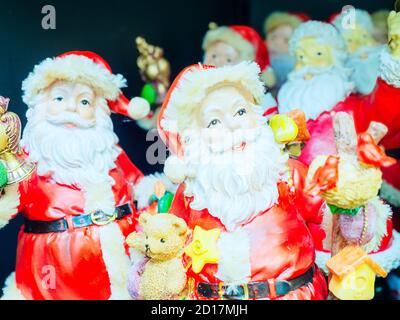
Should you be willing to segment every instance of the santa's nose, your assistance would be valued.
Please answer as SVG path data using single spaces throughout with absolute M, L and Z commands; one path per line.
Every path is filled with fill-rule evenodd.
M 69 111 L 76 111 L 76 107 L 77 108 L 75 103 L 73 101 L 69 101 L 66 105 L 66 110 Z

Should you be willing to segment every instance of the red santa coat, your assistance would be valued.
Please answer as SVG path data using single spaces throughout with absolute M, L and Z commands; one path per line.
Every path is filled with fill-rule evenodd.
M 378 121 L 388 126 L 389 132 L 380 143 L 387 149 L 400 147 L 400 108 L 395 107 L 400 105 L 400 90 L 391 85 L 379 78 L 376 86 L 373 92 L 369 96 L 351 95 L 345 100 L 340 102 L 329 111 L 322 112 L 316 119 L 309 119 L 306 123 L 312 139 L 308 141 L 299 158 L 300 161 L 308 165 L 319 155 L 328 155 L 337 153 L 334 137 L 333 120 L 332 116 L 337 112 L 343 111 L 353 115 L 356 129 L 358 133 L 365 131 L 368 127 L 371 121 Z M 312 232 L 317 250 L 328 252 L 330 248 L 324 248 L 323 241 L 326 237 L 326 233 L 321 226 L 322 219 L 318 224 L 310 224 L 309 227 Z M 379 252 L 383 251 L 390 247 L 392 243 L 392 221 L 388 219 L 387 226 L 387 234 L 382 240 L 379 250 Z M 384 174 L 385 179 L 385 169 Z
M 136 221 L 132 187 L 143 175 L 130 160 L 122 149 L 120 154 L 116 160 L 116 167 L 108 173 L 115 181 L 113 189 L 116 206 L 130 204 L 133 209 L 133 214 L 104 226 L 91 225 L 87 227 L 72 229 L 63 232 L 39 234 L 24 233 L 23 226 L 18 236 L 18 242 L 16 268 L 16 285 L 26 299 L 109 299 L 110 297 L 123 298 L 126 284 L 123 275 L 127 273 L 129 262 L 128 249 L 124 240 L 129 233 L 135 230 Z M 19 211 L 27 218 L 31 220 L 52 221 L 65 217 L 69 222 L 71 217 L 84 214 L 84 196 L 82 191 L 76 187 L 57 183 L 52 178 L 40 177 L 35 173 L 20 185 L 20 202 Z
M 314 265 L 315 255 L 312 237 L 306 225 L 306 221 L 316 221 L 320 219 L 318 215 L 320 211 L 321 201 L 308 198 L 301 193 L 304 186 L 304 178 L 306 174 L 306 167 L 299 162 L 291 160 L 289 162 L 292 174 L 293 184 L 296 191 L 292 190 L 287 182 L 278 183 L 279 199 L 277 204 L 261 213 L 251 220 L 240 227 L 241 231 L 245 231 L 249 238 L 250 274 L 249 282 L 258 281 L 265 281 L 275 279 L 288 280 L 304 274 L 308 269 Z M 211 215 L 206 209 L 199 211 L 190 208 L 191 198 L 184 195 L 185 184 L 181 184 L 177 191 L 173 202 L 170 211 L 185 220 L 191 230 L 197 225 L 206 230 L 219 228 L 223 233 L 228 231 L 219 219 Z M 276 299 L 301 299 L 308 300 L 325 299 L 327 295 L 326 281 L 320 271 L 316 268 L 312 285 L 311 283 Z M 206 264 L 199 274 L 195 273 L 192 268 L 188 268 L 188 277 L 194 280 L 194 289 L 199 282 L 214 283 L 221 282 L 216 275 L 218 271 L 218 264 Z M 194 290 L 194 298 L 203 299 Z M 184 256 L 187 265 L 191 258 Z M 241 242 L 245 239 L 237 239 Z

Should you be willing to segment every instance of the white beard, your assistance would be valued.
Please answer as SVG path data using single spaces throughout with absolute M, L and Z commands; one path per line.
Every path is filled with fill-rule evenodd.
M 114 212 L 115 203 L 112 188 L 115 182 L 109 174 L 110 170 L 116 167 L 115 160 L 120 152 L 117 146 L 118 139 L 113 130 L 112 122 L 109 115 L 104 111 L 104 107 L 96 107 L 96 123 L 93 127 L 74 117 L 65 114 L 49 121 L 43 112 L 45 105 L 39 104 L 27 110 L 27 117 L 28 121 L 23 133 L 22 146 L 29 154 L 29 160 L 37 163 L 37 175 L 42 176 L 50 176 L 57 183 L 76 186 L 82 189 L 85 195 L 85 210 L 91 211 L 100 209 L 106 212 Z M 68 118 L 81 126 L 74 128 L 66 128 L 60 124 Z
M 379 74 L 380 60 L 380 54 L 382 50 L 382 46 L 374 46 L 372 47 L 363 47 L 359 49 L 349 57 L 346 63 L 346 66 L 353 70 L 351 80 L 354 81 L 356 91 L 360 93 L 365 95 L 371 93 L 374 88 Z M 368 58 L 364 60 L 359 57 L 363 54 L 368 54 Z
M 210 152 L 200 138 L 195 139 L 185 146 L 185 159 L 193 175 L 186 180 L 185 195 L 194 197 L 190 205 L 192 209 L 198 210 L 207 209 L 212 216 L 219 218 L 229 232 L 241 225 L 248 222 L 260 213 L 268 209 L 274 205 L 279 198 L 277 183 L 284 176 L 288 156 L 282 153 L 281 146 L 275 142 L 272 131 L 263 120 L 263 124 L 252 133 L 240 134 L 235 135 L 229 145 L 234 145 L 240 141 L 248 141 L 244 151 L 219 153 Z M 226 151 L 227 142 L 224 147 Z
M 296 109 L 300 109 L 304 111 L 307 119 L 316 119 L 322 112 L 331 110 L 337 103 L 345 99 L 354 89 L 354 84 L 349 79 L 351 71 L 345 68 L 333 66 L 328 68 L 317 68 L 305 67 L 299 70 L 295 70 L 288 75 L 288 80 L 281 88 L 278 94 L 279 113 L 284 113 Z M 312 74 L 313 78 L 309 80 L 302 78 L 308 73 Z

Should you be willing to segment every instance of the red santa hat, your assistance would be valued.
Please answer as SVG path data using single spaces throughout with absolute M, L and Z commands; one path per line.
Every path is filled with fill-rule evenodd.
M 255 100 L 256 104 L 260 104 L 264 95 L 264 86 L 259 76 L 260 72 L 259 66 L 253 62 L 242 62 L 236 65 L 217 68 L 212 66 L 199 64 L 190 66 L 181 71 L 170 87 L 165 98 L 158 117 L 158 131 L 160 136 L 174 155 L 167 159 L 164 169 L 165 174 L 175 183 L 181 182 L 186 177 L 185 166 L 181 159 L 183 155 L 185 139 L 185 130 L 190 129 L 190 125 L 194 114 L 194 109 L 199 105 L 206 95 L 209 89 L 221 83 L 233 84 L 238 85 L 251 94 Z
M 64 80 L 82 83 L 92 87 L 99 96 L 103 97 L 108 101 L 108 105 L 112 111 L 135 119 L 145 118 L 150 111 L 150 106 L 146 100 L 138 97 L 128 100 L 121 91 L 121 88 L 126 87 L 126 80 L 121 74 L 113 74 L 110 66 L 103 58 L 94 52 L 86 51 L 70 51 L 53 58 L 47 58 L 39 64 L 35 66 L 33 71 L 29 75 L 23 82 L 22 87 L 23 93 L 23 100 L 29 107 L 33 107 L 35 98 L 41 91 L 47 88 L 57 80 Z
M 238 51 L 243 61 L 248 61 L 248 60 L 257 62 L 263 74 L 264 73 L 270 73 L 271 71 L 269 56 L 267 48 L 263 40 L 256 30 L 248 26 L 242 25 L 234 25 L 228 26 L 212 27 L 206 34 L 203 40 L 202 48 L 205 52 L 212 44 L 219 41 L 227 43 Z M 274 85 L 268 83 L 266 85 Z M 264 78 L 262 73 L 261 77 Z

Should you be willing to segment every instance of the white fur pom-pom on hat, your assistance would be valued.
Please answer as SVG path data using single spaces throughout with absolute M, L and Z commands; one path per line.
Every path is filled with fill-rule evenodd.
M 165 174 L 172 182 L 177 184 L 182 182 L 185 180 L 187 171 L 185 163 L 178 157 L 174 155 L 172 155 L 166 159 L 164 166 L 164 172 Z
M 145 118 L 150 112 L 150 106 L 149 102 L 145 99 L 140 97 L 135 97 L 130 100 L 128 107 L 128 114 L 131 118 L 135 120 L 139 120 Z

